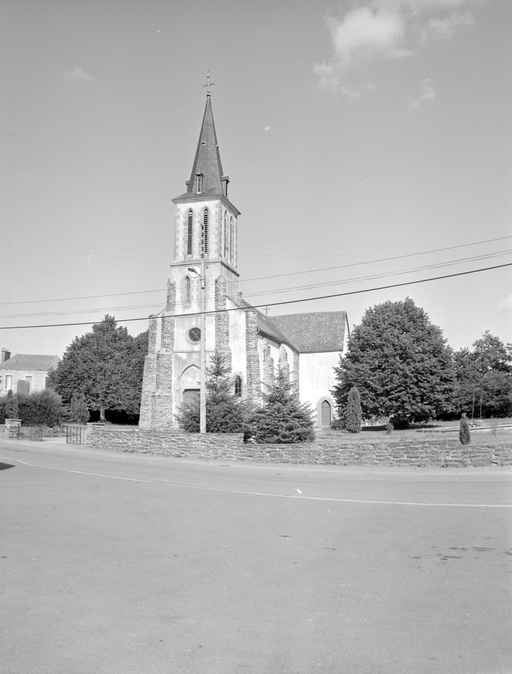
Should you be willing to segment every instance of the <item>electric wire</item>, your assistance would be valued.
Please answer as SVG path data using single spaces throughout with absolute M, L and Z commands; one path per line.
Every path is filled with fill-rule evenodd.
M 424 283 L 469 275 L 512 266 L 512 263 L 505 263 L 505 264 L 473 270 L 469 270 L 452 274 L 433 277 L 426 279 L 421 279 L 371 288 L 351 291 L 308 298 L 304 298 L 270 303 L 257 304 L 247 308 L 246 310 L 257 309 L 316 301 L 354 295 Z M 88 321 L 86 322 L 78 322 L 53 324 L 6 326 L 0 326 L 0 330 L 48 328 L 91 325 L 95 321 Z M 166 314 L 167 317 L 174 318 L 188 316 L 199 316 L 203 314 L 211 315 L 233 311 L 241 310 L 240 307 L 226 309 L 200 312 L 195 312 L 188 314 Z M 148 320 L 148 316 L 134 318 L 116 319 L 116 323 L 124 323 Z
M 406 258 L 451 250 L 500 241 L 506 239 L 512 238 L 512 235 L 452 246 L 434 249 L 407 254 L 371 260 L 328 267 L 277 274 L 258 277 L 246 278 L 242 280 L 243 284 L 258 280 L 269 280 L 277 278 L 342 269 L 359 266 L 378 264 L 382 262 L 392 261 Z M 7 306 L 17 304 L 41 303 L 52 302 L 71 301 L 87 299 L 94 299 L 110 297 L 117 297 L 129 295 L 147 294 L 155 292 L 162 292 L 163 288 L 159 289 L 95 295 L 72 297 L 66 297 L 38 300 L 26 300 L 20 301 L 0 302 L 0 306 Z M 307 240 L 307 237 L 299 237 Z

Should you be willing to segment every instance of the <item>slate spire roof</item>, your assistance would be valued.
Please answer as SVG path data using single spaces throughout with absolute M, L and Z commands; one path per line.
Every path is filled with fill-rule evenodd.
M 194 160 L 190 178 L 187 182 L 187 192 L 173 200 L 195 197 L 204 197 L 227 196 L 227 185 L 230 179 L 223 174 L 212 109 L 210 93 L 208 91 L 202 124 Z

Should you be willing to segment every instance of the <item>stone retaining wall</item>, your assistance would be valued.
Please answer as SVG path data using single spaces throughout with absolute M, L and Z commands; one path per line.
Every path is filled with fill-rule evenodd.
M 495 444 L 479 441 L 478 445 L 463 446 L 458 441 L 442 439 L 438 441 L 429 440 L 421 441 L 341 444 L 336 438 L 319 438 L 315 443 L 299 445 L 268 445 L 244 444 L 242 434 L 190 434 L 173 431 L 141 429 L 137 427 L 124 427 L 88 425 L 88 445 L 124 452 L 146 453 L 179 457 L 272 463 L 312 464 L 335 465 L 369 465 L 453 467 L 503 465 L 512 465 L 512 443 Z

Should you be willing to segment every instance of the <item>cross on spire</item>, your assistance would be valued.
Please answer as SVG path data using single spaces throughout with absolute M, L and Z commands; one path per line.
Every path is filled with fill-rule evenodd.
M 210 80 L 211 76 L 209 71 L 208 70 L 207 79 L 207 83 L 202 86 L 207 88 L 207 97 L 210 97 L 211 93 L 210 91 L 210 87 L 214 85 L 216 83 L 211 83 Z

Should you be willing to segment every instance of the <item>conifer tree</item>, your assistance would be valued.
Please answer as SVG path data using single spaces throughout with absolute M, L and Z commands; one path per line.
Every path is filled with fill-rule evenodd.
M 19 409 L 18 396 L 14 394 L 12 390 L 9 390 L 7 396 L 5 408 L 5 417 L 11 419 L 18 419 Z
M 279 366 L 274 382 L 263 395 L 264 401 L 262 405 L 254 410 L 250 423 L 251 435 L 257 443 L 276 444 L 310 442 L 314 439 L 312 412 L 309 404 L 300 402 L 296 388 L 290 381 L 283 369 Z
M 86 424 L 89 419 L 89 412 L 85 398 L 85 396 L 80 391 L 73 393 L 70 406 L 70 420 L 74 423 L 82 424 Z
M 356 387 L 352 387 L 348 395 L 345 416 L 346 429 L 352 433 L 358 433 L 361 431 L 362 419 L 362 414 L 359 391 Z
M 465 445 L 469 445 L 471 440 L 470 433 L 469 424 L 465 413 L 463 413 L 460 420 L 459 437 L 461 444 Z
M 206 371 L 206 431 L 210 433 L 239 433 L 245 430 L 245 405 L 241 398 L 234 394 L 230 373 L 230 369 L 226 362 L 225 356 L 219 352 L 215 352 L 211 357 L 210 364 Z M 182 408 L 177 416 L 180 427 L 186 432 L 200 432 L 200 406 L 199 395 L 187 405 Z

